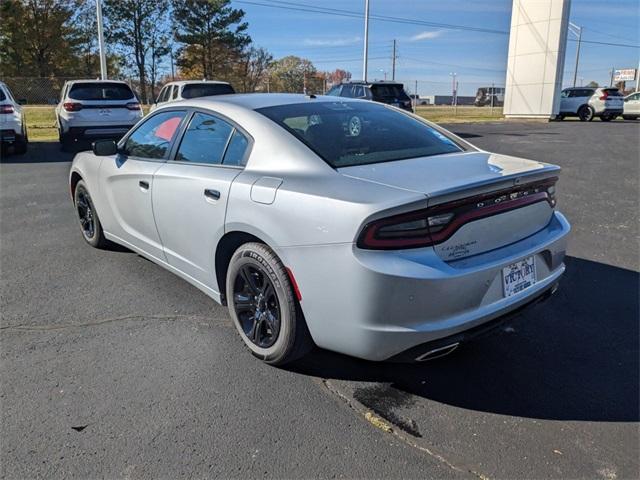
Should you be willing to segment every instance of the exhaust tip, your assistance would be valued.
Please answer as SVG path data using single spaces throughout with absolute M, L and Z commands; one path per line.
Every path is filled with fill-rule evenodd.
M 451 353 L 459 347 L 459 341 L 454 343 L 450 344 L 430 350 L 422 354 L 415 358 L 415 362 L 421 362 L 428 361 L 443 357 Z

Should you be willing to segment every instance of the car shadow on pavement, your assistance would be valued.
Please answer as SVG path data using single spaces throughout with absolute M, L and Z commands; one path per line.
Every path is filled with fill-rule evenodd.
M 3 149 L 0 158 L 0 163 L 5 164 L 54 163 L 58 163 L 71 162 L 76 153 L 83 150 L 87 150 L 92 147 L 83 143 L 76 146 L 70 151 L 62 151 L 60 143 L 56 141 L 38 141 L 28 143 L 28 150 L 25 154 L 17 155 L 10 149 Z
M 407 401 L 416 396 L 462 408 L 505 415 L 542 419 L 608 422 L 639 421 L 639 326 L 638 311 L 639 273 L 591 261 L 569 257 L 567 261 L 567 272 L 557 293 L 545 303 L 534 306 L 496 332 L 463 346 L 448 357 L 421 364 L 399 364 L 366 362 L 319 349 L 290 368 L 296 372 L 323 378 L 359 382 L 375 382 L 380 385 L 366 386 L 367 394 L 390 398 L 405 396 Z

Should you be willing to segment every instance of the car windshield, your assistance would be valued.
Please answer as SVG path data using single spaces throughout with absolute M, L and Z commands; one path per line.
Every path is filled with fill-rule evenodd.
M 98 83 L 77 83 L 72 86 L 68 95 L 70 99 L 91 101 L 94 100 L 129 100 L 134 98 L 134 94 L 128 85 L 119 83 L 104 82 Z
M 405 100 L 409 98 L 403 88 L 402 84 L 387 84 L 383 85 L 373 85 L 371 88 L 374 97 L 392 99 L 400 99 Z
M 377 163 L 463 151 L 461 147 L 452 140 L 434 128 L 408 115 L 381 104 L 370 102 L 345 102 L 337 101 L 284 105 L 257 109 L 257 111 L 283 127 L 304 143 L 330 165 L 335 168 Z
M 188 99 L 208 96 L 228 94 L 233 94 L 235 92 L 232 86 L 228 84 L 188 84 L 183 87 L 182 96 L 184 99 Z

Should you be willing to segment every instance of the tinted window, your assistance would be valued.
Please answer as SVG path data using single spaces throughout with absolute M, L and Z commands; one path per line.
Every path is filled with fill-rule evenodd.
M 340 92 L 341 85 L 339 85 L 332 87 L 326 94 L 326 95 L 335 96 L 339 96 Z
M 176 85 L 175 85 L 172 87 L 171 98 L 173 100 L 177 99 L 178 95 L 179 87 Z
M 462 149 L 446 136 L 424 123 L 410 116 L 377 103 L 361 102 L 342 102 L 338 100 L 334 102 L 321 102 L 309 104 L 296 104 L 262 108 L 257 111 L 283 127 L 309 147 L 334 168 L 375 163 L 462 151 Z
M 229 143 L 224 158 L 224 165 L 244 166 L 245 162 L 245 154 L 248 144 L 248 139 L 241 133 L 237 130 L 235 130 Z
M 216 117 L 200 113 L 195 113 L 182 139 L 176 158 L 176 160 L 198 163 L 213 164 L 221 164 L 229 138 L 233 130 L 232 126 L 226 122 Z
M 374 98 L 381 98 L 387 100 L 397 99 L 402 100 L 408 100 L 409 98 L 403 88 L 403 84 L 387 84 L 383 85 L 373 85 L 371 88 Z
M 1 87 L 0 90 L 0 101 L 2 101 L 6 100 L 6 96 L 3 89 Z
M 126 141 L 124 148 L 126 155 L 154 159 L 161 159 L 165 157 L 170 146 L 175 137 L 177 131 L 181 121 L 185 115 L 185 112 L 173 112 L 163 112 L 150 117 L 136 129 Z
M 355 86 L 354 89 L 354 96 L 357 98 L 362 98 L 365 96 L 364 89 L 362 86 Z
M 353 97 L 353 92 L 354 86 L 352 85 L 343 85 L 343 87 L 340 96 L 345 97 Z
M 622 96 L 622 95 L 618 89 L 613 88 L 611 89 L 604 89 L 603 91 L 607 93 L 609 97 L 610 96 L 613 96 L 618 97 Z
M 208 96 L 228 94 L 233 94 L 235 92 L 231 85 L 225 84 L 188 84 L 183 87 L 182 93 L 182 97 L 186 99 Z
M 128 100 L 134 98 L 134 94 L 128 85 L 119 83 L 103 82 L 98 83 L 77 83 L 72 86 L 68 94 L 69 98 L 77 100 Z

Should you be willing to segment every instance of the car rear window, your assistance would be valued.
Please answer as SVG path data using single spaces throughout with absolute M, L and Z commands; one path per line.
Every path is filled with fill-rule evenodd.
M 214 95 L 233 94 L 235 92 L 232 86 L 228 84 L 188 84 L 183 87 L 182 96 L 183 98 L 188 99 Z
M 303 103 L 261 108 L 256 110 L 284 128 L 305 144 L 334 168 L 377 163 L 463 151 L 462 148 L 451 139 L 426 123 L 381 104 L 370 102 L 351 102 L 337 101 L 333 102 Z
M 616 96 L 620 97 L 623 96 L 618 89 L 610 88 L 612 89 L 604 89 L 603 91 L 607 93 L 609 97 L 610 96 Z
M 405 100 L 410 99 L 406 93 L 403 88 L 403 85 L 399 84 L 388 84 L 386 85 L 372 85 L 371 90 L 374 97 L 389 99 L 396 99 Z
M 134 93 L 128 85 L 119 83 L 104 82 L 98 83 L 77 83 L 73 84 L 68 94 L 69 98 L 77 100 L 85 100 L 89 101 L 96 100 L 128 100 L 135 97 Z

